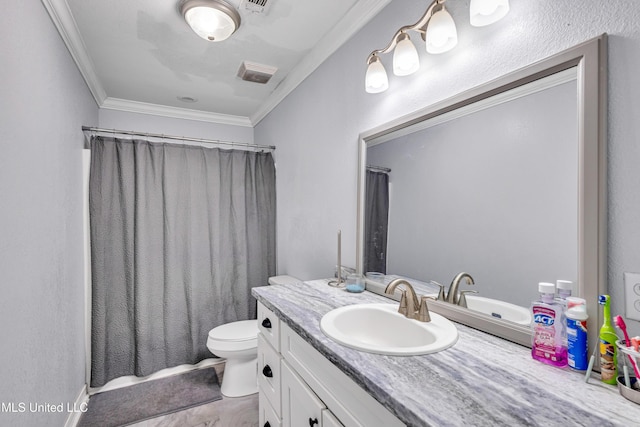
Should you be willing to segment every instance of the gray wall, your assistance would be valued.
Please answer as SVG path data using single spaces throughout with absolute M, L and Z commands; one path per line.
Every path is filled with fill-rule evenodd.
M 390 205 L 387 259 L 387 274 L 403 275 L 426 282 L 433 280 L 448 285 L 456 274 L 462 271 L 470 272 L 475 281 L 474 290 L 487 297 L 499 299 L 526 307 L 539 296 L 537 282 L 555 282 L 558 278 L 577 282 L 578 160 L 577 83 L 573 81 L 503 103 L 367 148 L 367 164 L 390 168 Z
M 97 124 L 97 106 L 40 0 L 25 0 L 5 3 L 0 18 L 0 94 L 0 141 L 3 151 L 0 157 L 0 278 L 2 289 L 0 301 L 0 370 L 0 402 L 7 404 L 25 402 L 28 410 L 23 414 L 0 413 L 0 425 L 25 426 L 63 425 L 68 413 L 29 413 L 28 403 L 56 404 L 74 402 L 85 383 L 82 198 L 82 159 L 83 137 L 80 126 Z
M 372 50 L 386 46 L 394 32 L 403 25 L 413 23 L 424 11 L 426 3 L 420 0 L 404 0 L 393 2 L 310 76 L 256 127 L 256 142 L 277 145 L 278 177 L 278 273 L 288 273 L 306 279 L 330 276 L 335 262 L 335 230 L 343 229 L 343 253 L 346 263 L 355 265 L 357 138 L 359 133 L 483 83 L 604 33 L 609 33 L 609 139 L 608 143 L 609 235 L 609 286 L 614 314 L 624 313 L 623 271 L 640 271 L 640 259 L 637 255 L 640 244 L 640 198 L 638 192 L 640 181 L 637 166 L 640 162 L 640 145 L 637 140 L 640 130 L 640 84 L 636 78 L 640 63 L 640 34 L 637 30 L 640 19 L 640 3 L 632 0 L 585 0 L 577 7 L 574 0 L 511 1 L 511 13 L 500 23 L 484 28 L 473 28 L 468 23 L 468 1 L 448 2 L 447 7 L 458 26 L 459 44 L 453 51 L 437 56 L 427 56 L 419 46 L 423 67 L 413 76 L 396 77 L 390 72 L 390 89 L 382 94 L 367 94 L 364 90 L 365 60 Z M 627 321 L 634 334 L 640 333 L 640 322 Z M 382 59 L 389 71 L 391 54 Z

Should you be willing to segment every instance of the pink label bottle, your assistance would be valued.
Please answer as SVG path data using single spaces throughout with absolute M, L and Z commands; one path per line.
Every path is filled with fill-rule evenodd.
M 560 303 L 554 301 L 555 289 L 555 283 L 539 283 L 540 300 L 534 301 L 531 308 L 533 316 L 532 329 L 532 357 L 537 360 L 555 366 L 562 367 L 567 366 L 567 349 L 565 336 L 566 332 L 564 325 L 564 307 Z

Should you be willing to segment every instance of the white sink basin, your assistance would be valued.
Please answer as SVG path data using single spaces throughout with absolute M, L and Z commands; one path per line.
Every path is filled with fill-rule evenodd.
M 321 329 L 327 336 L 341 344 L 354 349 L 377 354 L 406 356 L 427 354 L 441 351 L 454 345 L 458 337 L 457 329 L 451 321 L 436 313 L 430 312 L 431 322 L 421 322 L 408 318 L 397 312 L 399 304 L 359 304 L 342 307 L 333 310 L 324 315 L 320 323 Z
M 529 309 L 503 301 L 467 294 L 466 296 L 467 307 L 471 310 L 483 313 L 493 317 L 523 325 L 530 325 L 532 319 Z

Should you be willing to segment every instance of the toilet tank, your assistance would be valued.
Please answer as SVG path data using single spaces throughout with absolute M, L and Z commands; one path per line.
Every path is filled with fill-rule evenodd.
M 278 276 L 269 277 L 268 282 L 271 285 L 294 284 L 299 283 L 303 281 L 295 277 L 287 275 L 280 275 Z

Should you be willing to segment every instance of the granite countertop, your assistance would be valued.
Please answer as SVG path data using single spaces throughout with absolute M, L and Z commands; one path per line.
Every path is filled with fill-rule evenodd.
M 532 359 L 529 349 L 456 323 L 459 334 L 458 342 L 451 348 L 434 354 L 408 357 L 379 355 L 357 351 L 336 343 L 321 332 L 319 322 L 323 315 L 334 308 L 357 303 L 395 303 L 387 298 L 368 292 L 353 294 L 327 285 L 327 280 L 316 280 L 292 285 L 265 286 L 253 289 L 252 294 L 283 321 L 404 423 L 411 426 L 514 426 L 518 425 L 539 426 L 623 426 L 640 425 L 640 406 L 622 398 L 616 387 L 601 383 L 595 374 L 588 384 L 584 382 L 584 373 L 549 366 Z

